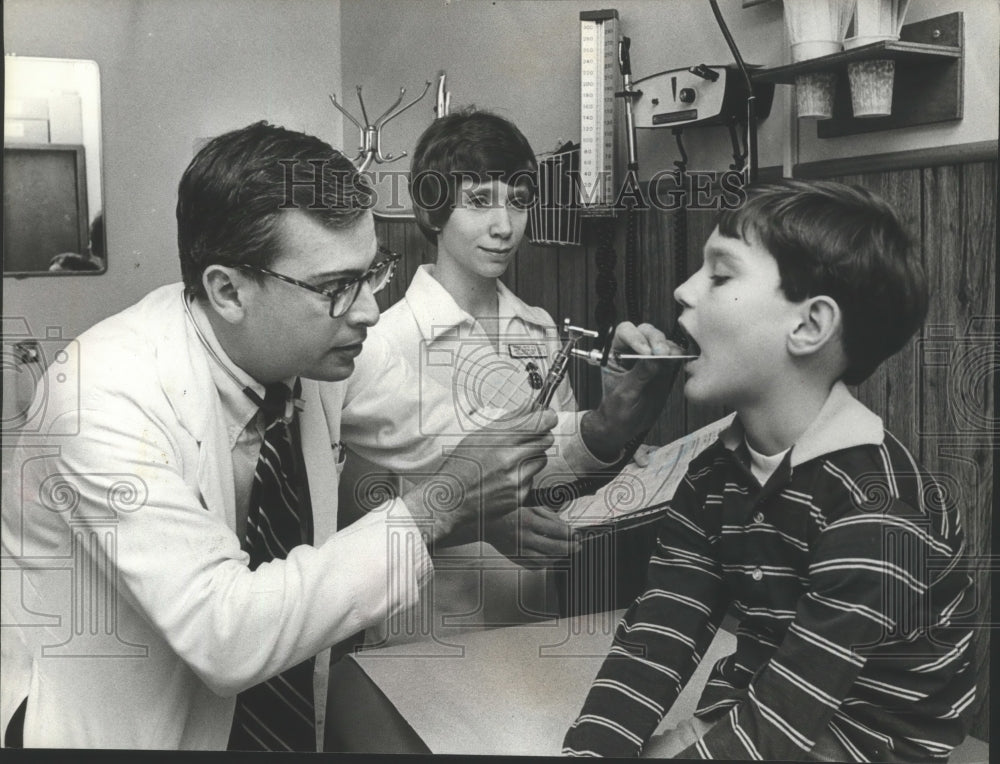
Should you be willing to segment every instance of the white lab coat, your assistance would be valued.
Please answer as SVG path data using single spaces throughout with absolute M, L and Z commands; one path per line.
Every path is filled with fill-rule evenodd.
M 236 534 L 231 456 L 206 353 L 186 319 L 179 283 L 158 289 L 138 303 L 85 332 L 53 363 L 39 388 L 45 410 L 41 433 L 23 439 L 3 498 L 2 730 L 23 698 L 29 697 L 23 735 L 26 746 L 187 749 L 225 749 L 237 693 L 317 653 L 317 705 L 321 721 L 328 665 L 323 650 L 415 602 L 433 569 L 417 526 L 403 502 L 393 499 L 341 532 L 336 532 L 338 475 L 336 443 L 343 437 L 390 469 L 404 471 L 430 464 L 441 452 L 416 424 L 414 408 L 397 404 L 393 391 L 414 384 L 413 373 L 374 339 L 366 345 L 367 361 L 348 382 L 326 383 L 303 380 L 302 445 L 313 509 L 315 546 L 298 546 L 287 558 L 250 571 Z M 447 430 L 448 408 L 440 405 L 425 425 Z

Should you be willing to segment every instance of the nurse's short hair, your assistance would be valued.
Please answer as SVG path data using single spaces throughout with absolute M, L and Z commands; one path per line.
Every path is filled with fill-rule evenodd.
M 777 183 L 747 186 L 747 201 L 737 209 L 722 211 L 718 223 L 719 234 L 762 246 L 776 259 L 784 295 L 795 303 L 822 294 L 835 300 L 842 313 L 842 341 L 848 364 L 842 378 L 846 384 L 857 384 L 869 377 L 882 362 L 902 348 L 924 322 L 928 310 L 929 292 L 918 249 L 893 208 L 882 198 L 863 188 L 830 181 L 787 180 Z
M 513 123 L 499 115 L 472 107 L 468 107 L 432 121 L 421 135 L 412 156 L 409 180 L 409 190 L 417 222 L 424 235 L 432 242 L 436 242 L 438 231 L 447 223 L 458 200 L 463 178 L 477 178 L 484 182 L 496 179 L 506 182 L 525 182 L 535 191 L 537 163 L 529 142 Z
M 294 208 L 332 230 L 346 229 L 359 222 L 372 205 L 375 195 L 365 179 L 344 155 L 320 139 L 261 121 L 213 138 L 201 148 L 186 169 L 179 184 L 176 210 L 178 247 L 185 290 L 189 295 L 204 296 L 202 274 L 211 264 L 267 266 L 279 255 L 279 223 L 283 214 Z M 246 271 L 251 278 L 263 279 L 252 271 Z

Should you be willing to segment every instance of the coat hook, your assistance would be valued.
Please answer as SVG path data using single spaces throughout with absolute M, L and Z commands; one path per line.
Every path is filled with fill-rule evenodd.
M 436 105 L 435 108 L 436 117 L 439 118 L 446 116 L 450 113 L 451 94 L 446 88 L 446 74 L 442 71 L 439 75 L 438 80 Z
M 395 161 L 407 155 L 405 151 L 397 155 L 383 154 L 381 147 L 381 131 L 387 123 L 417 103 L 425 96 L 431 85 L 431 81 L 426 81 L 423 93 L 409 103 L 397 109 L 407 91 L 401 87 L 397 100 L 372 124 L 369 120 L 363 98 L 361 85 L 355 86 L 362 115 L 363 123 L 359 121 L 337 102 L 335 95 L 331 94 L 330 99 L 334 106 L 359 129 L 361 143 L 358 154 L 352 159 L 360 172 L 366 171 L 373 161 L 383 163 Z

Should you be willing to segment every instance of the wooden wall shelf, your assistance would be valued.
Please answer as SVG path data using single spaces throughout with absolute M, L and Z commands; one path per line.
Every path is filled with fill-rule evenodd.
M 899 41 L 883 41 L 821 57 L 791 64 L 752 71 L 751 78 L 756 81 L 780 84 L 793 84 L 797 75 L 818 72 L 833 72 L 838 76 L 832 118 L 817 121 L 817 137 L 828 138 L 961 119 L 963 115 L 963 62 L 964 50 L 963 13 L 956 12 L 903 26 Z M 896 62 L 891 116 L 870 118 L 855 118 L 852 112 L 847 67 L 849 62 L 888 59 Z

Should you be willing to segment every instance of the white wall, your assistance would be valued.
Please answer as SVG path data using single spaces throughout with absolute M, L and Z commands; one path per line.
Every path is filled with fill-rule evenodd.
M 109 272 L 101 276 L 4 279 L 4 317 L 25 318 L 33 334 L 44 336 L 46 326 L 59 326 L 67 338 L 131 303 L 153 287 L 179 279 L 174 228 L 175 185 L 200 139 L 260 118 L 320 135 L 351 152 L 357 147 L 358 133 L 328 102 L 330 92 L 358 114 L 354 85 L 364 85 L 369 115 L 374 119 L 406 86 L 408 100 L 444 69 L 455 105 L 474 103 L 506 114 L 521 126 L 537 152 L 579 137 L 579 11 L 604 7 L 618 9 L 624 33 L 631 37 L 634 77 L 696 63 L 728 63 L 732 59 L 707 3 L 700 0 L 616 0 L 609 2 L 518 0 L 6 0 L 3 10 L 5 54 L 94 59 L 101 68 L 104 142 L 104 184 Z M 962 122 L 819 141 L 810 122 L 801 129 L 799 162 L 997 139 L 997 0 L 912 0 L 909 21 L 959 9 L 966 13 L 966 117 Z M 747 63 L 776 66 L 786 59 L 780 1 L 744 8 L 741 0 L 720 0 L 721 8 Z M 790 87 L 779 85 L 774 108 L 760 130 L 760 165 L 781 165 L 794 138 L 787 110 Z M 724 169 L 731 159 L 727 132 L 721 127 L 686 131 L 692 169 Z M 411 150 L 419 133 L 433 118 L 433 88 L 425 100 L 387 126 L 382 139 L 385 153 Z M 640 171 L 643 178 L 671 165 L 678 155 L 668 131 L 647 131 L 640 135 Z M 380 168 L 407 170 L 407 159 Z
M 706 0 L 613 0 L 608 2 L 491 0 L 342 0 L 344 101 L 357 110 L 353 87 L 361 83 L 371 98 L 385 104 L 401 85 L 414 92 L 441 69 L 446 71 L 454 105 L 471 104 L 497 111 L 517 123 L 538 153 L 566 140 L 579 140 L 579 11 L 611 7 L 618 10 L 623 34 L 630 36 L 633 75 L 636 79 L 665 70 L 701 63 L 724 64 L 733 60 Z M 998 84 L 998 4 L 996 0 L 913 0 L 906 20 L 914 21 L 954 11 L 964 11 L 966 27 L 965 118 L 959 122 L 823 140 L 815 138 L 815 123 L 790 119 L 791 86 L 777 85 L 774 107 L 758 132 L 760 166 L 848 157 L 997 139 Z M 743 8 L 741 0 L 720 0 L 719 6 L 746 63 L 773 66 L 788 62 L 780 0 Z M 725 169 L 732 158 L 727 130 L 719 126 L 684 131 L 691 169 Z M 646 130 L 639 133 L 640 176 L 647 179 L 661 169 L 671 169 L 679 155 L 669 130 Z M 434 118 L 432 97 L 388 125 L 384 135 L 387 151 L 411 150 L 421 130 Z M 350 143 L 356 131 L 345 121 L 345 136 Z M 408 159 L 382 168 L 406 169 Z M 794 154 L 796 127 L 800 145 Z
M 5 54 L 97 60 L 101 71 L 103 118 L 104 182 L 108 272 L 102 276 L 3 278 L 4 320 L 24 317 L 32 333 L 44 337 L 46 326 L 61 326 L 64 338 L 75 336 L 99 319 L 128 306 L 152 288 L 180 279 L 174 213 L 177 183 L 200 140 L 262 118 L 315 134 L 337 145 L 341 140 L 341 123 L 326 95 L 341 87 L 340 0 L 5 0 L 3 6 Z
M 412 91 L 444 69 L 454 107 L 473 104 L 500 113 L 518 124 L 537 153 L 563 142 L 579 140 L 580 76 L 580 11 L 607 8 L 618 9 L 622 33 L 630 37 L 632 70 L 635 80 L 664 70 L 701 63 L 722 64 L 733 61 L 707 0 L 617 0 L 613 2 L 489 0 L 373 0 L 342 0 L 344 37 L 343 80 L 349 106 L 355 106 L 353 87 L 357 84 L 385 99 L 401 85 Z M 743 10 L 740 0 L 723 0 L 719 4 L 748 64 L 781 64 L 781 49 L 768 34 L 773 26 L 781 36 L 781 3 L 775 2 Z M 686 139 L 692 169 L 725 169 L 731 160 L 728 133 L 723 127 L 688 131 Z M 421 130 L 435 117 L 431 97 L 386 127 L 384 140 L 389 150 L 411 150 Z M 670 168 L 676 155 L 670 130 L 652 130 L 639 132 L 640 175 L 646 179 L 663 166 Z M 760 138 L 760 164 L 781 164 L 781 133 L 762 131 Z M 382 168 L 406 169 L 409 159 Z M 345 122 L 345 137 L 350 140 L 353 128 Z M 779 93 L 776 102 L 778 112 L 785 94 Z M 767 124 L 781 123 L 773 117 Z
M 888 151 L 902 151 L 940 147 L 998 139 L 998 84 L 1000 80 L 1000 57 L 997 52 L 1000 41 L 1000 3 L 996 0 L 912 0 L 903 23 L 910 23 L 958 11 L 964 13 L 965 47 L 964 72 L 964 115 L 962 120 L 875 133 L 827 139 L 817 139 L 815 127 L 802 122 L 799 143 L 800 161 L 805 162 L 876 154 Z
M 84 145 L 88 214 L 89 224 L 103 208 L 101 181 L 102 159 L 101 155 L 99 67 L 90 61 L 9 57 L 4 60 L 5 103 L 4 143 L 37 142 L 38 137 L 24 136 L 15 129 L 12 134 L 8 133 L 9 108 L 17 112 L 20 100 L 45 99 L 49 107 L 49 136 L 46 142 Z

